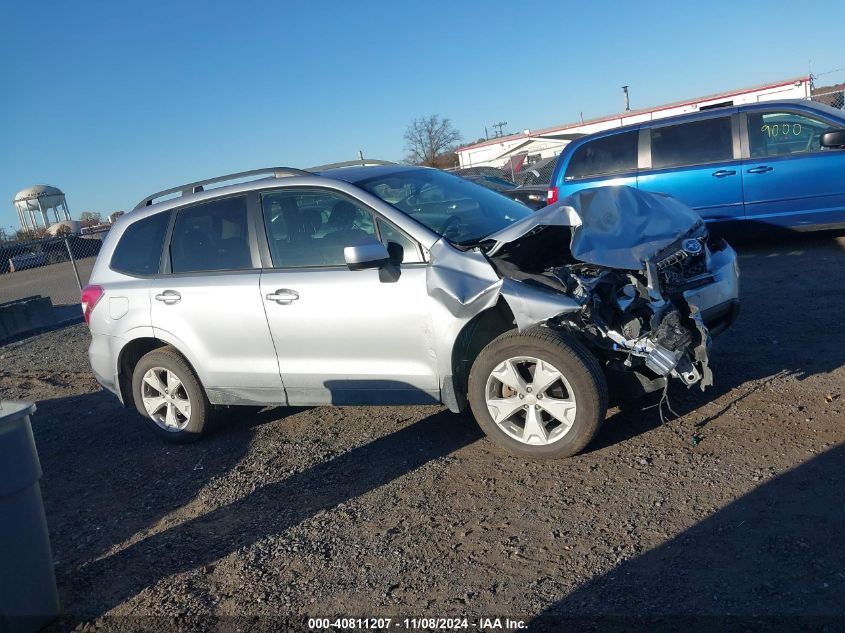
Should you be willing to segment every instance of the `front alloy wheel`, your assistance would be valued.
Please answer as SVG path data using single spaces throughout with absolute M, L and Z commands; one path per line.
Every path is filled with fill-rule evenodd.
M 533 458 L 559 458 L 574 455 L 584 449 L 597 432 L 607 410 L 607 388 L 603 372 L 597 360 L 581 343 L 564 333 L 544 327 L 535 327 L 522 332 L 508 331 L 489 343 L 475 359 L 470 372 L 468 384 L 468 398 L 474 417 L 489 438 L 508 452 Z
M 514 439 L 525 444 L 542 446 L 557 442 L 572 429 L 576 414 L 576 402 L 572 388 L 562 373 L 549 362 L 530 356 L 520 356 L 503 360 L 491 371 L 486 384 L 486 404 L 493 421 L 507 434 Z

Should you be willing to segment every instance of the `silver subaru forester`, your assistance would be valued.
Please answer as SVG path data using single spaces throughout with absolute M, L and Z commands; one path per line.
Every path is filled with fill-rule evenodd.
M 571 456 L 587 446 L 606 415 L 609 384 L 613 395 L 665 389 L 670 380 L 703 388 L 713 381 L 709 363 L 711 337 L 731 324 L 738 310 L 738 270 L 735 252 L 721 239 L 712 238 L 696 213 L 674 199 L 625 187 L 606 187 L 584 191 L 537 212 L 499 194 L 444 171 L 370 161 L 301 170 L 283 167 L 245 172 L 172 188 L 149 197 L 115 223 L 105 240 L 81 300 L 91 332 L 90 361 L 97 380 L 126 406 L 134 406 L 162 437 L 180 442 L 201 436 L 215 409 L 235 405 L 350 405 L 442 403 L 456 413 L 468 406 L 485 433 L 505 450 L 535 458 Z

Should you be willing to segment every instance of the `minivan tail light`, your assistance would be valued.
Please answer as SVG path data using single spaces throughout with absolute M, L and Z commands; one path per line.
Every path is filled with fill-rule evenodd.
M 547 194 L 547 200 L 545 204 L 550 205 L 558 201 L 559 197 L 559 187 L 549 187 Z
M 88 285 L 83 290 L 81 296 L 81 305 L 85 322 L 90 325 L 90 317 L 92 311 L 104 294 L 104 291 L 102 287 L 98 285 Z

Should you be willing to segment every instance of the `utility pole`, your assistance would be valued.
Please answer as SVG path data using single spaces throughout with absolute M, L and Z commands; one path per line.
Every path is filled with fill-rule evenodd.
M 621 87 L 622 88 L 624 96 L 625 106 L 625 111 L 630 111 L 629 88 L 628 84 Z
M 497 138 L 503 136 L 503 129 L 507 124 L 507 122 L 498 122 L 493 124 L 490 126 L 497 130 L 494 134 L 494 138 Z

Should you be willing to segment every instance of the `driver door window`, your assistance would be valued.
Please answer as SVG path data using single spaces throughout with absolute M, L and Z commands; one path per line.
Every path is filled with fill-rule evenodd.
M 403 249 L 403 256 L 402 263 L 407 264 L 424 262 L 419 245 L 413 240 L 384 220 L 380 218 L 377 221 L 380 240 L 386 245 L 392 242 L 399 244 Z
M 341 194 L 329 191 L 296 189 L 269 192 L 262 194 L 262 204 L 268 242 L 274 268 L 345 266 L 344 248 L 377 238 L 373 214 Z
M 760 113 L 748 112 L 747 118 L 750 156 L 754 158 L 770 157 L 821 151 L 820 136 L 834 127 L 820 120 L 794 112 L 782 111 Z

